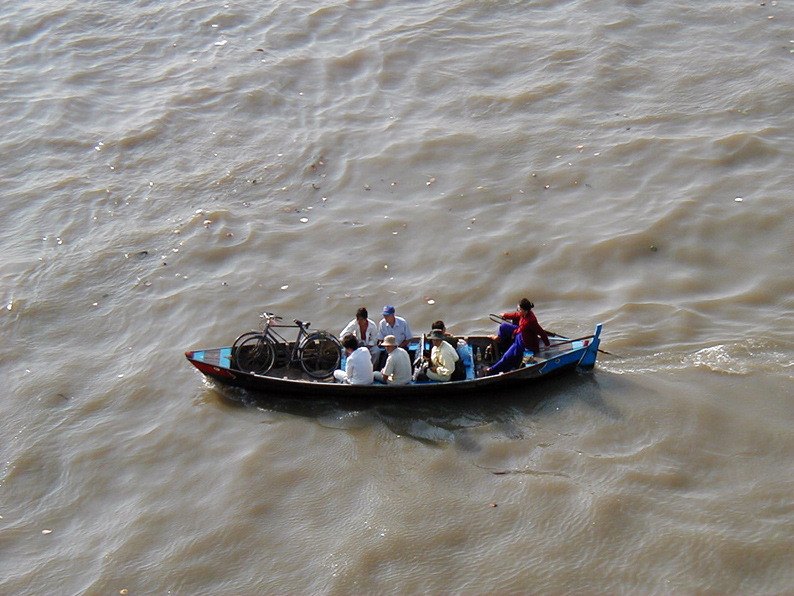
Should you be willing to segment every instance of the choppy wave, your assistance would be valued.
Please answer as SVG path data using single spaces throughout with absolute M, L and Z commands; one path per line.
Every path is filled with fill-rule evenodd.
M 290 2 L 263 6 L 77 2 L 48 5 L 27 0 L 5 7 L 0 17 L 4 124 L 0 328 L 4 333 L 0 468 L 3 593 L 351 593 L 785 592 L 790 586 L 790 499 L 792 342 L 792 147 L 790 18 L 784 3 L 513 2 L 393 3 Z M 559 333 L 582 335 L 605 323 L 597 370 L 520 393 L 463 403 L 349 408 L 326 402 L 261 401 L 219 390 L 188 367 L 183 350 L 229 343 L 266 309 L 336 331 L 362 306 L 396 305 L 418 333 L 440 317 L 455 334 L 492 332 L 487 313 L 508 310 L 524 295 L 534 300 L 541 324 Z

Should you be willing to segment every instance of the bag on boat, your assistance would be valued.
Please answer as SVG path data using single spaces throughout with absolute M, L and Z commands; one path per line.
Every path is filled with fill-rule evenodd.
M 463 361 L 463 358 L 459 358 L 455 363 L 455 368 L 451 376 L 450 381 L 456 381 L 465 380 L 466 376 L 466 367 Z

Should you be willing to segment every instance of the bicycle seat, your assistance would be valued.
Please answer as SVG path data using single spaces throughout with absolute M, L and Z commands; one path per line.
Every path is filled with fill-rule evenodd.
M 293 319 L 293 322 L 299 326 L 308 329 L 311 323 L 309 322 L 305 322 L 305 323 L 297 319 Z

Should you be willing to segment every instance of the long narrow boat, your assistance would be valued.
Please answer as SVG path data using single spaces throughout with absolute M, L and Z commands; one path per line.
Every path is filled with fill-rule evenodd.
M 466 378 L 460 381 L 440 382 L 416 382 L 406 385 L 355 385 L 336 383 L 332 378 L 320 380 L 310 378 L 297 365 L 275 367 L 264 374 L 256 374 L 235 368 L 231 347 L 218 348 L 184 352 L 187 359 L 208 378 L 222 385 L 237 387 L 260 393 L 309 399 L 354 399 L 365 398 L 396 399 L 439 398 L 478 394 L 492 394 L 501 390 L 514 389 L 555 374 L 593 368 L 598 354 L 602 325 L 598 324 L 592 335 L 573 339 L 560 336 L 551 337 L 551 345 L 516 370 L 489 376 L 484 375 L 484 369 L 498 359 L 501 354 L 497 342 L 488 337 L 477 336 L 463 337 L 469 355 L 464 360 L 466 367 Z M 409 352 L 416 353 L 424 339 L 415 338 L 409 346 Z

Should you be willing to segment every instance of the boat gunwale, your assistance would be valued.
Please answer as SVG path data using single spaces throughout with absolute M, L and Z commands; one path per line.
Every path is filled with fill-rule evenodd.
M 474 393 L 492 387 L 513 387 L 520 383 L 539 379 L 580 366 L 588 352 L 599 347 L 600 324 L 594 334 L 572 340 L 559 336 L 555 338 L 568 342 L 583 342 L 580 346 L 553 354 L 551 358 L 545 358 L 534 363 L 511 371 L 470 379 L 442 382 L 424 382 L 396 385 L 376 383 L 365 385 L 345 384 L 326 379 L 316 380 L 273 376 L 269 374 L 263 375 L 238 370 L 231 367 L 195 359 L 196 352 L 215 352 L 219 354 L 229 347 L 215 348 L 185 352 L 186 357 L 199 371 L 212 380 L 224 385 L 233 386 L 260 393 L 274 392 L 296 395 L 320 394 L 325 397 L 340 397 L 353 398 L 376 395 L 386 397 L 398 397 L 407 399 L 424 396 L 441 397 L 448 394 Z M 460 336 L 467 340 L 486 340 L 488 336 Z M 549 370 L 543 370 L 551 362 L 557 364 Z

